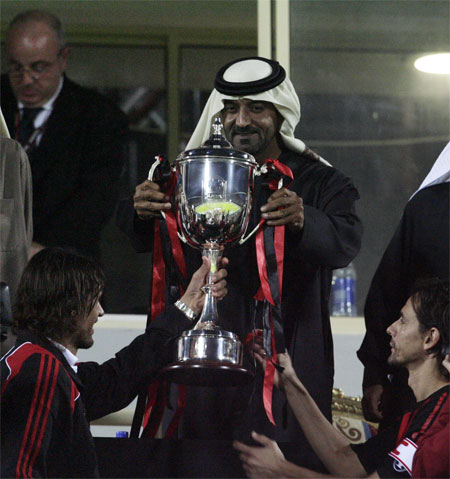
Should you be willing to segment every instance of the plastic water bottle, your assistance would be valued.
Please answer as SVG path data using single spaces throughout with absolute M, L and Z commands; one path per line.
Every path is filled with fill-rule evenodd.
M 352 262 L 347 267 L 338 269 L 333 271 L 331 298 L 331 311 L 333 316 L 357 316 L 356 297 L 356 271 Z

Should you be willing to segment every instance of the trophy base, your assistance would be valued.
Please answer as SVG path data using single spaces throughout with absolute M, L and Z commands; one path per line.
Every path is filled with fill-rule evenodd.
M 248 383 L 254 375 L 242 366 L 242 344 L 235 333 L 219 329 L 194 329 L 192 330 L 184 331 L 177 341 L 177 353 L 175 362 L 164 369 L 163 374 L 167 380 L 180 384 L 203 386 L 235 386 Z
M 162 372 L 164 378 L 173 383 L 194 386 L 224 387 L 231 386 L 238 386 L 246 384 L 252 380 L 254 375 L 249 371 L 241 366 L 210 361 L 197 361 L 193 360 L 174 363 L 166 367 Z

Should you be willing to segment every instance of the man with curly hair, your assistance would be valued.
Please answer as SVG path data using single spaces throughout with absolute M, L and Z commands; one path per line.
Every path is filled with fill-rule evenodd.
M 209 272 L 209 263 L 205 258 L 202 266 L 195 272 L 184 296 L 151 323 L 145 332 L 103 364 L 93 362 L 79 363 L 76 355 L 78 350 L 93 346 L 94 325 L 104 313 L 99 300 L 104 286 L 104 275 L 97 263 L 77 253 L 59 248 L 46 248 L 33 256 L 24 271 L 18 288 L 13 315 L 13 328 L 17 336 L 16 344 L 1 360 L 1 440 L 2 454 L 1 477 L 84 477 L 98 477 L 99 473 L 93 439 L 89 427 L 90 421 L 124 408 L 131 402 L 144 385 L 151 381 L 162 367 L 170 361 L 170 340 L 192 326 L 191 318 L 201 311 L 205 295 L 200 291 Z M 222 298 L 226 292 L 225 270 L 221 269 L 213 277 L 213 295 Z

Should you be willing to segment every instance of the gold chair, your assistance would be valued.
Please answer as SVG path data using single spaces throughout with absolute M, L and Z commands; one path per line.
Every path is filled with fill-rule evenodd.
M 360 397 L 356 397 L 346 396 L 342 390 L 337 388 L 333 388 L 332 407 L 332 415 L 333 425 L 347 437 L 353 444 L 364 442 L 372 436 L 376 434 L 377 428 L 377 424 L 369 422 L 364 419 Z

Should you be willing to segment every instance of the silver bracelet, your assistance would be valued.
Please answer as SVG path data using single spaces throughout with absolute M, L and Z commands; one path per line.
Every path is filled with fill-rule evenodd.
M 178 309 L 190 320 L 194 320 L 197 316 L 193 310 L 180 300 L 177 300 L 174 305 Z

